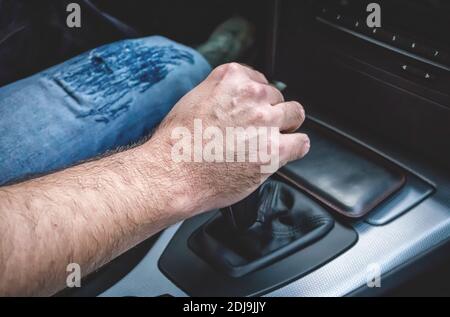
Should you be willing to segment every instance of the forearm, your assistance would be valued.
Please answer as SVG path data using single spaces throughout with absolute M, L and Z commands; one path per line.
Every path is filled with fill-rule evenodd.
M 229 127 L 251 128 L 255 127 L 276 128 L 276 135 L 269 136 L 260 129 L 257 135 L 251 133 L 244 138 L 245 143 L 264 140 L 269 144 L 280 144 L 277 150 L 270 149 L 270 162 L 286 163 L 303 157 L 309 151 L 309 138 L 302 133 L 290 133 L 297 130 L 305 118 L 302 106 L 296 102 L 285 102 L 282 94 L 268 83 L 267 79 L 260 73 L 238 64 L 232 63 L 217 68 L 199 85 L 178 102 L 160 125 L 152 139 L 139 147 L 93 162 L 87 163 L 44 177 L 0 189 L 0 295 L 49 295 L 64 287 L 67 275 L 66 269 L 68 263 L 79 263 L 84 276 L 151 235 L 172 224 L 203 211 L 219 208 L 236 203 L 252 193 L 270 175 L 261 172 L 267 161 L 260 159 L 255 162 L 229 162 L 224 160 L 177 163 L 171 159 L 173 144 L 185 139 L 173 140 L 172 135 L 176 128 L 185 127 L 191 135 L 195 135 L 195 119 L 201 119 L 205 126 L 212 127 L 225 135 Z M 226 151 L 225 157 L 236 157 L 234 146 L 214 149 L 215 154 Z M 249 148 L 248 157 L 259 157 L 258 151 L 252 153 Z M 191 151 L 190 145 L 184 150 Z
M 184 198 L 189 196 L 182 181 L 176 182 L 170 181 L 171 177 L 183 178 L 177 170 L 166 164 L 163 158 L 150 154 L 161 152 L 157 145 L 150 142 L 145 146 L 156 148 L 144 151 L 139 147 L 40 178 L 0 189 L 0 229 L 2 236 L 0 243 L 0 295 L 49 295 L 64 287 L 67 275 L 66 268 L 69 263 L 77 263 L 81 266 L 82 274 L 86 275 L 123 252 L 169 225 L 188 216 L 192 208 Z M 175 202 L 172 197 L 180 197 Z

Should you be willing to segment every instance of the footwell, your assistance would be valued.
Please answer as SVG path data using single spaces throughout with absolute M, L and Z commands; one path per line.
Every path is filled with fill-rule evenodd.
M 72 99 L 77 104 L 81 106 L 76 108 L 75 115 L 80 118 L 93 117 L 96 121 L 108 122 L 128 111 L 133 101 L 133 92 L 143 93 L 162 80 L 177 66 L 183 63 L 194 64 L 194 57 L 190 52 L 177 48 L 172 45 L 160 46 L 148 46 L 136 40 L 120 42 L 98 48 L 73 59 L 61 68 L 46 75 L 64 91 L 67 97 Z

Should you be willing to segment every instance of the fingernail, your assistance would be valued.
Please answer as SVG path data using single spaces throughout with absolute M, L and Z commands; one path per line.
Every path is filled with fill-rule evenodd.
M 310 141 L 309 137 L 306 137 L 306 139 L 304 145 L 305 154 L 307 154 L 309 152 L 310 148 Z

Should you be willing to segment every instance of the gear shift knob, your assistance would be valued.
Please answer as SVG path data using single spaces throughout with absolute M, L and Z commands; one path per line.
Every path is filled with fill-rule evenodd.
M 258 221 L 262 222 L 269 217 L 271 217 L 272 213 L 277 213 L 281 202 L 280 192 L 281 188 L 281 183 L 274 181 L 267 181 L 259 188 L 245 199 L 233 205 L 221 209 L 222 214 L 231 228 L 240 232 L 243 232 L 247 230 Z
M 221 213 L 227 221 L 231 228 L 239 231 L 246 230 L 257 220 L 258 202 L 259 190 L 257 190 L 245 199 L 235 204 L 221 209 Z

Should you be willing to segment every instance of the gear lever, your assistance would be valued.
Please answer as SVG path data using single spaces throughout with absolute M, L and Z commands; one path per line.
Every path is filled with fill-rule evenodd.
M 255 203 L 259 194 L 257 190 L 247 198 L 235 204 L 221 209 L 222 214 L 232 229 L 239 231 L 247 230 L 256 220 L 257 216 L 257 209 Z
M 334 227 L 334 220 L 316 203 L 293 187 L 282 182 L 270 179 L 257 190 L 245 199 L 229 207 L 221 209 L 222 214 L 214 217 L 200 228 L 190 239 L 189 244 L 194 251 L 228 273 L 233 276 L 241 276 L 288 255 L 304 247 L 325 236 Z

